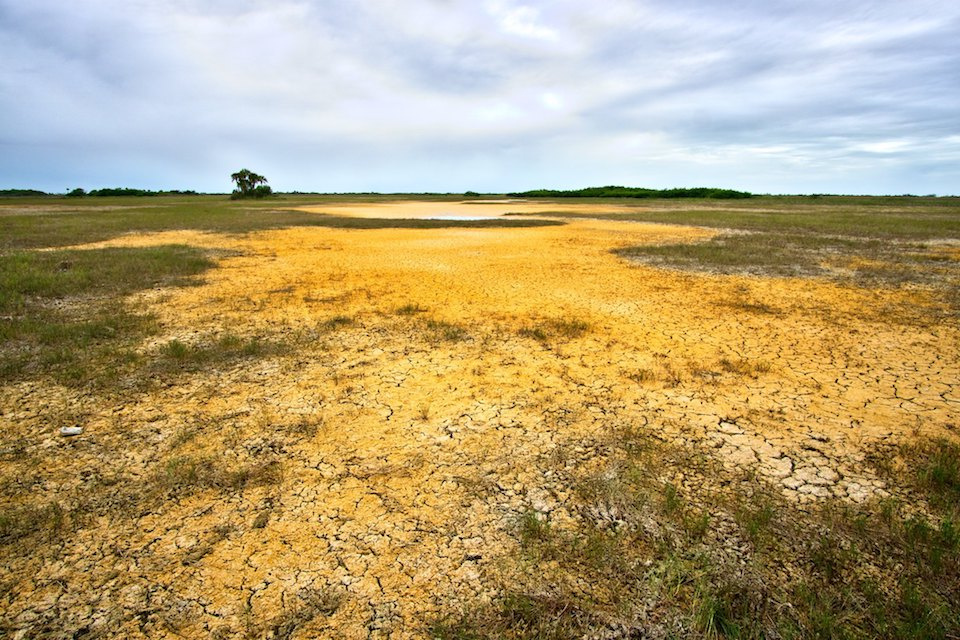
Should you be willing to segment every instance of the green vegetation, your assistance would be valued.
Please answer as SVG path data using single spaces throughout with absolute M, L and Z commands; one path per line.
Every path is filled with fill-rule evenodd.
M 518 335 L 544 342 L 559 338 L 570 339 L 582 337 L 590 329 L 590 325 L 585 321 L 575 318 L 555 318 L 538 321 L 531 325 L 523 327 L 518 331 Z
M 849 197 L 833 196 L 813 199 L 796 197 L 756 197 L 735 203 L 724 204 L 703 200 L 694 208 L 680 207 L 665 201 L 653 201 L 634 211 L 610 213 L 575 213 L 557 212 L 544 215 L 557 218 L 589 218 L 702 226 L 722 231 L 706 241 L 621 247 L 614 252 L 626 258 L 671 268 L 725 274 L 795 277 L 823 277 L 858 286 L 898 287 L 917 284 L 931 289 L 950 314 L 960 313 L 960 262 L 945 241 L 960 241 L 960 198 L 898 197 Z
M 947 238 L 960 238 L 960 198 L 851 197 L 837 196 L 819 198 L 755 196 L 747 200 L 732 202 L 719 202 L 711 200 L 679 203 L 666 200 L 645 202 L 641 205 L 622 200 L 611 199 L 604 202 L 585 200 L 586 205 L 623 204 L 636 206 L 634 211 L 613 213 L 600 211 L 595 213 L 552 212 L 544 215 L 560 218 L 590 218 L 699 226 L 713 228 L 772 233 L 910 240 L 929 240 Z
M 149 287 L 190 285 L 193 278 L 214 265 L 212 253 L 185 246 L 120 249 L 30 251 L 106 240 L 124 233 L 187 230 L 238 233 L 295 226 L 316 226 L 351 229 L 404 228 L 471 228 L 540 226 L 563 223 L 543 220 L 385 220 L 332 216 L 280 209 L 255 200 L 241 205 L 212 196 L 136 198 L 127 194 L 121 197 L 59 199 L 19 196 L 0 212 L 5 232 L 0 239 L 0 380 L 16 380 L 47 375 L 70 386 L 92 385 L 105 389 L 127 385 L 136 376 L 141 386 L 156 376 L 177 374 L 230 363 L 243 358 L 271 356 L 282 352 L 286 347 L 263 337 L 220 336 L 199 344 L 172 342 L 152 357 L 138 353 L 135 348 L 141 339 L 157 330 L 154 319 L 122 302 L 124 297 Z M 427 323 L 427 329 L 438 339 L 453 341 L 467 339 L 465 329 L 446 323 Z M 351 324 L 353 318 L 330 318 L 318 331 L 326 332 Z M 398 312 L 411 315 L 419 311 L 412 308 Z
M 189 495 L 198 491 L 212 489 L 224 492 L 238 492 L 250 487 L 276 485 L 280 483 L 282 476 L 280 463 L 275 460 L 250 463 L 235 469 L 226 468 L 214 458 L 188 455 L 169 458 L 153 479 L 154 485 L 165 491 L 168 497 Z
M 189 284 L 194 277 L 213 266 L 213 261 L 200 250 L 179 245 L 134 249 L 118 248 L 37 252 L 18 251 L 0 255 L 0 380 L 12 380 L 30 376 L 49 375 L 67 385 L 102 384 L 112 383 L 125 367 L 138 359 L 133 349 L 135 342 L 155 329 L 154 320 L 127 307 L 121 301 L 122 297 L 139 290 L 160 285 L 171 286 Z
M 416 304 L 409 303 L 395 309 L 398 315 L 413 315 L 426 312 L 428 310 Z
M 917 242 L 794 234 L 762 233 L 720 234 L 704 242 L 630 247 L 616 250 L 619 255 L 673 268 L 728 274 L 770 275 L 791 277 L 806 276 L 830 277 L 859 284 L 897 286 L 906 283 L 936 284 L 943 282 L 943 276 L 951 270 L 950 261 L 936 247 Z
M 66 516 L 64 509 L 56 502 L 38 506 L 27 506 L 10 508 L 0 512 L 0 544 L 11 544 L 28 537 L 41 538 L 45 540 L 55 540 L 67 529 Z
M 300 226 L 352 229 L 378 229 L 395 228 L 418 229 L 467 228 L 516 228 L 560 225 L 562 221 L 502 219 L 476 220 L 394 220 L 325 215 L 281 208 L 341 201 L 333 197 L 288 197 L 263 200 L 231 201 L 221 196 L 166 196 L 145 198 L 85 198 L 79 199 L 17 198 L 8 200 L 9 211 L 0 206 L 0 218 L 5 231 L 0 237 L 0 251 L 66 246 L 106 240 L 126 233 L 189 230 L 230 233 L 240 233 Z M 385 196 L 370 196 L 356 201 L 382 202 L 393 199 Z
M 231 195 L 231 199 L 263 198 L 272 195 L 272 190 L 267 184 L 267 179 L 263 176 L 250 171 L 247 169 L 243 169 L 231 175 L 231 179 L 236 183 L 237 187 Z
M 0 198 L 32 197 L 43 196 L 47 195 L 45 192 L 31 189 L 2 189 L 0 192 Z
M 615 629 L 621 637 L 667 636 L 682 638 L 954 638 L 960 631 L 960 504 L 957 500 L 960 446 L 944 441 L 924 441 L 876 456 L 888 462 L 878 469 L 893 487 L 911 487 L 902 499 L 878 500 L 859 506 L 832 500 L 812 509 L 788 502 L 761 480 L 726 470 L 695 453 L 628 430 L 601 441 L 569 443 L 572 448 L 601 450 L 602 466 L 581 476 L 569 467 L 552 470 L 577 489 L 580 507 L 574 526 L 555 527 L 547 514 L 526 510 L 515 528 L 519 548 L 515 568 L 521 578 L 504 585 L 503 597 L 488 605 L 480 605 L 457 617 L 436 621 L 431 632 L 442 640 L 500 638 L 580 638 Z
M 512 197 L 553 198 L 635 198 L 649 199 L 662 198 L 672 199 L 681 198 L 741 199 L 753 197 L 751 193 L 729 189 L 711 188 L 686 188 L 656 189 L 616 186 L 606 186 L 602 187 L 594 187 L 572 190 L 556 190 L 542 189 L 507 194 Z
M 452 323 L 431 319 L 427 319 L 424 323 L 425 328 L 430 332 L 435 340 L 441 340 L 451 342 L 458 342 L 467 340 L 470 336 L 466 329 L 459 325 Z
M 256 336 L 246 338 L 233 334 L 225 334 L 208 343 L 188 344 L 176 339 L 167 342 L 160 349 L 157 357 L 147 367 L 147 371 L 154 374 L 166 372 L 186 372 L 202 370 L 214 365 L 224 364 L 247 358 L 259 358 L 283 354 L 289 349 L 289 345 L 264 339 Z

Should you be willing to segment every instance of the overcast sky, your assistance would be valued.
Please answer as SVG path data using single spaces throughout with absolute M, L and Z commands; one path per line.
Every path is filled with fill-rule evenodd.
M 502 191 L 614 184 L 652 187 L 715 186 L 773 193 L 960 193 L 960 1 L 948 0 L 562 0 L 0 0 L 0 188 L 37 188 L 55 192 L 113 186 L 229 191 L 229 174 L 244 166 L 266 176 L 274 189 L 312 191 Z

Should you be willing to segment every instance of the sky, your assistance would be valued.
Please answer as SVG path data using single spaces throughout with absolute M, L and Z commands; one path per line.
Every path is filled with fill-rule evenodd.
M 278 191 L 491 192 L 612 185 L 658 188 L 712 186 L 763 193 L 960 194 L 960 3 L 955 0 L 339 0 L 0 0 L 0 187 L 64 192 L 73 188 L 125 187 L 226 192 L 232 188 L 229 175 L 242 167 L 263 174 Z

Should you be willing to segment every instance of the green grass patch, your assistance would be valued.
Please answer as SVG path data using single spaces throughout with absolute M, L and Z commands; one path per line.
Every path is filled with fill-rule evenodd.
M 926 442 L 922 442 L 910 448 L 907 454 L 912 466 L 916 469 L 918 483 L 922 490 L 941 507 L 960 509 L 960 447 L 957 443 L 943 439 L 937 439 Z
M 20 542 L 24 539 L 30 539 L 35 542 L 43 541 L 50 542 L 58 540 L 69 528 L 69 517 L 65 510 L 57 503 L 52 502 L 48 504 L 37 506 L 30 505 L 17 507 L 7 507 L 0 510 L 0 544 L 8 544 Z
M 679 203 L 674 200 L 652 200 L 639 203 L 621 199 L 601 201 L 585 200 L 576 202 L 597 206 L 612 204 L 637 206 L 635 211 L 611 213 L 576 213 L 557 211 L 542 215 L 558 218 L 591 218 L 699 226 L 712 228 L 801 235 L 838 236 L 861 238 L 924 240 L 960 237 L 960 198 L 852 197 L 829 197 L 813 198 L 784 196 L 780 197 L 755 197 L 745 201 L 721 202 L 706 200 Z M 564 199 L 557 203 L 575 202 Z
M 905 464 L 890 464 L 880 470 L 894 487 L 907 487 L 913 505 L 929 505 L 925 513 L 903 508 L 906 503 L 877 500 L 860 505 L 828 500 L 811 507 L 789 502 L 760 479 L 729 470 L 695 453 L 627 430 L 592 445 L 608 462 L 580 478 L 575 470 L 551 469 L 573 486 L 580 505 L 575 525 L 556 529 L 546 516 L 525 511 L 518 526 L 520 580 L 503 585 L 503 598 L 437 624 L 437 638 L 591 638 L 616 628 L 619 637 L 660 636 L 668 629 L 673 637 L 754 638 L 937 638 L 945 640 L 960 635 L 960 536 L 957 525 L 956 480 L 957 444 L 944 441 L 920 441 L 892 453 Z
M 450 342 L 459 342 L 467 340 L 471 337 L 465 328 L 457 324 L 431 319 L 424 321 L 424 326 L 430 333 L 432 339 Z
M 13 198 L 1 200 L 0 215 L 5 230 L 0 242 L 0 251 L 46 247 L 58 247 L 105 240 L 125 233 L 188 230 L 227 233 L 240 233 L 300 226 L 306 226 L 361 230 L 366 229 L 520 228 L 559 225 L 563 221 L 502 219 L 476 220 L 400 220 L 364 218 L 311 213 L 283 207 L 314 206 L 329 202 L 343 202 L 345 197 L 289 196 L 261 201 L 231 201 L 225 196 L 153 196 L 149 197 L 104 197 L 75 199 L 53 198 Z M 351 202 L 381 202 L 404 198 L 384 197 L 350 197 Z
M 244 337 L 233 334 L 225 334 L 209 342 L 196 344 L 188 343 L 175 339 L 165 343 L 159 349 L 157 355 L 148 368 L 150 373 L 154 375 L 161 373 L 196 371 L 215 366 L 222 366 L 246 359 L 266 357 L 280 355 L 287 352 L 289 347 L 286 343 L 276 342 L 256 336 Z
M 530 325 L 522 327 L 517 331 L 518 335 L 543 342 L 547 342 L 556 339 L 573 339 L 581 337 L 591 329 L 590 324 L 578 318 L 568 318 L 564 317 L 537 321 Z
M 409 316 L 414 315 L 421 313 L 427 312 L 429 310 L 417 304 L 409 303 L 398 307 L 395 311 L 397 315 Z
M 139 359 L 132 349 L 138 340 L 157 329 L 153 316 L 138 312 L 123 301 L 123 297 L 139 290 L 157 286 L 182 286 L 196 281 L 195 277 L 215 264 L 202 250 L 179 245 L 135 249 L 117 248 L 36 252 L 16 252 L 0 256 L 0 380 L 15 380 L 27 377 L 50 376 L 62 383 L 75 386 L 93 383 L 103 387 L 115 383 L 122 372 Z
M 334 331 L 341 328 L 352 326 L 357 322 L 353 317 L 344 315 L 336 315 L 322 322 L 320 326 L 321 330 L 329 332 L 330 331 Z
M 674 269 L 721 274 L 791 277 L 823 277 L 860 286 L 899 287 L 905 285 L 922 285 L 933 290 L 952 316 L 960 313 L 960 265 L 932 243 L 945 240 L 960 240 L 960 198 L 876 197 L 784 197 L 756 197 L 735 202 L 699 201 L 689 208 L 669 200 L 645 201 L 633 211 L 612 213 L 572 213 L 560 211 L 541 214 L 553 218 L 589 218 L 699 226 L 722 230 L 716 237 L 700 242 L 624 247 L 614 252 L 622 257 Z M 637 205 L 625 199 L 607 199 L 602 204 Z M 768 310 L 759 307 L 746 310 L 763 313 Z M 599 205 L 597 201 L 585 200 L 577 202 Z
M 819 276 L 829 275 L 849 264 L 851 259 L 856 257 L 869 258 L 873 261 L 902 259 L 903 250 L 884 241 L 875 239 L 826 237 L 817 235 L 752 232 L 750 233 L 722 234 L 701 242 L 638 246 L 617 250 L 618 255 L 674 268 L 725 274 L 771 275 L 786 277 Z M 910 277 L 906 267 L 896 268 L 896 263 L 888 263 L 886 270 L 863 262 L 859 267 L 848 269 L 850 278 L 887 283 L 901 283 Z M 915 259 L 911 266 L 919 266 L 922 262 Z M 921 245 L 913 245 L 918 251 Z
M 190 455 L 183 455 L 168 459 L 154 476 L 153 481 L 155 486 L 164 492 L 168 498 L 185 496 L 199 491 L 212 489 L 227 493 L 243 491 L 248 488 L 259 486 L 273 486 L 282 482 L 282 469 L 280 463 L 275 460 L 252 462 L 237 468 L 227 468 L 214 458 Z

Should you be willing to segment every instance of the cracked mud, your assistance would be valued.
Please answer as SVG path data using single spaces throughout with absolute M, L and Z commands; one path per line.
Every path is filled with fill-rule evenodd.
M 888 490 L 864 462 L 869 448 L 918 434 L 941 435 L 955 427 L 960 406 L 957 327 L 892 320 L 886 309 L 934 304 L 924 290 L 858 289 L 816 280 L 698 275 L 635 265 L 610 253 L 619 247 L 709 238 L 713 230 L 580 219 L 565 226 L 522 229 L 349 230 L 297 228 L 237 236 L 184 232 L 126 236 L 97 246 L 137 246 L 180 243 L 231 251 L 198 287 L 147 291 L 131 299 L 159 316 L 163 331 L 139 347 L 148 356 L 168 343 L 205 344 L 228 332 L 296 345 L 287 351 L 183 374 L 140 394 L 98 395 L 36 382 L 15 383 L 0 389 L 0 429 L 34 464 L 12 462 L 18 490 L 40 500 L 77 504 L 106 487 L 149 487 L 192 460 L 201 462 L 171 499 L 141 502 L 122 518 L 124 491 L 113 491 L 114 509 L 95 510 L 84 526 L 42 554 L 21 548 L 0 566 L 4 620 L 14 639 L 54 633 L 122 637 L 260 637 L 421 638 L 430 619 L 491 598 L 502 560 L 516 549 L 515 524 L 531 508 L 560 523 L 574 512 L 572 493 L 551 469 L 563 447 L 628 425 L 760 475 L 798 503 L 834 497 L 859 503 Z M 201 482 L 213 468 L 248 470 L 230 489 Z M 587 463 L 598 454 L 585 446 L 563 449 L 567 464 Z M 83 426 L 80 436 L 61 438 L 60 427 Z

